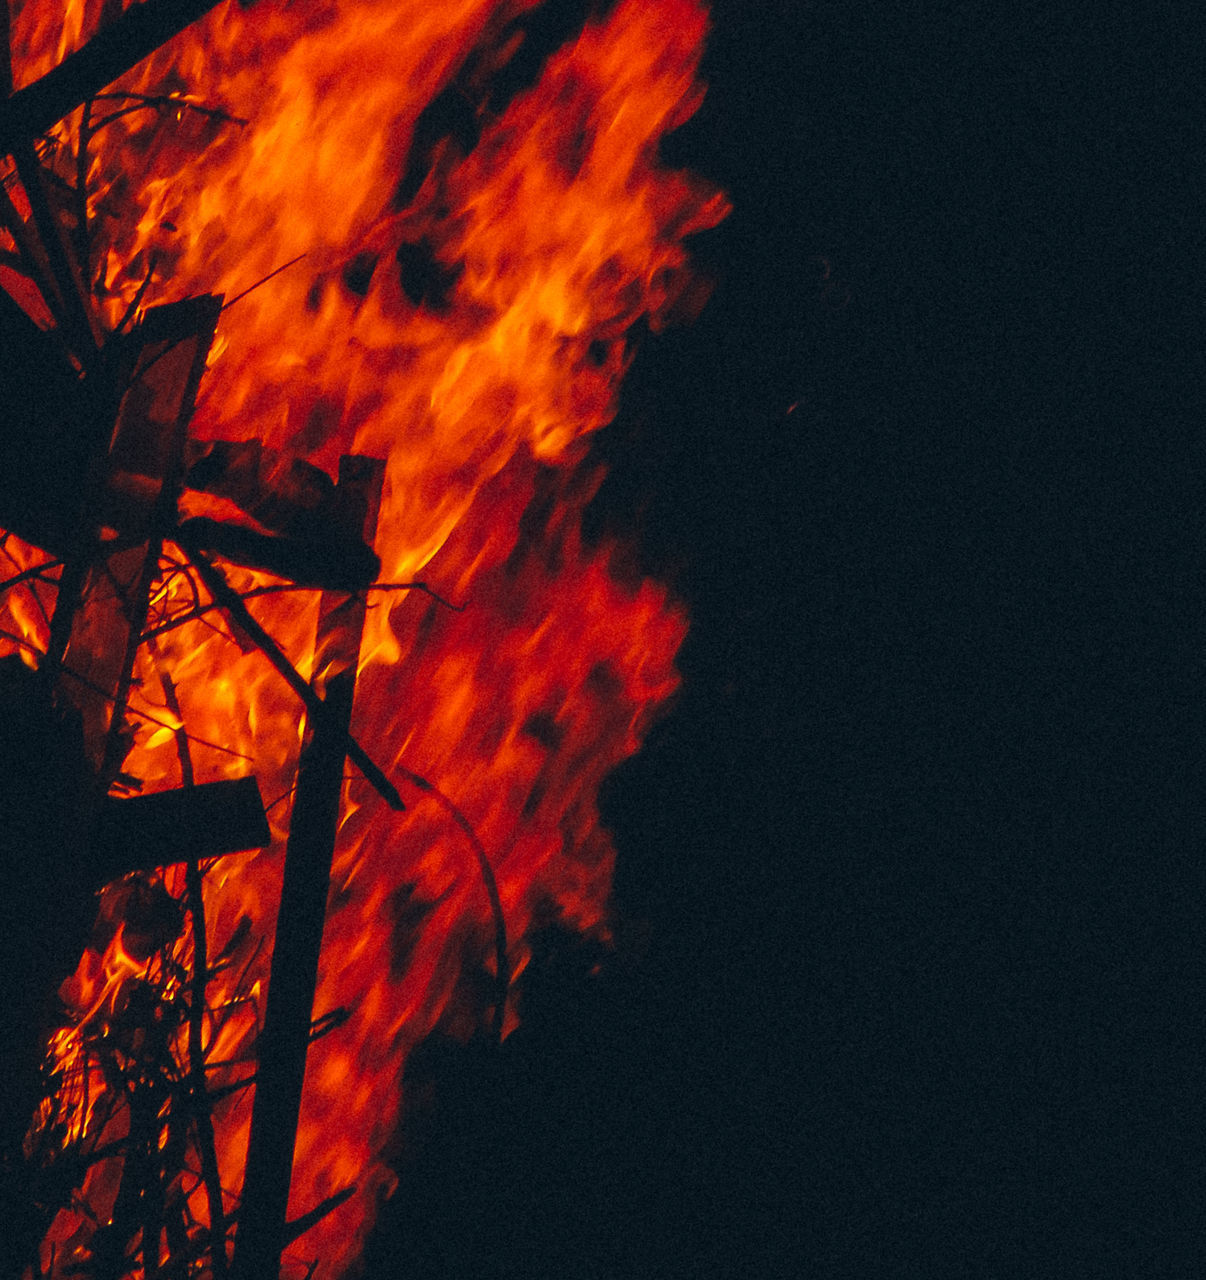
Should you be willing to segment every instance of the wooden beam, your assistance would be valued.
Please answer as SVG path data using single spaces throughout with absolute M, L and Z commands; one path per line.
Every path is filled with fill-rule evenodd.
M 105 797 L 102 805 L 88 873 L 97 890 L 110 880 L 134 870 L 148 870 L 189 859 L 213 857 L 266 846 L 272 839 L 255 776 L 219 781 L 128 798 Z
M 258 1040 L 256 1090 L 231 1280 L 276 1280 L 286 1239 L 286 1215 L 334 845 L 336 835 L 365 606 L 363 597 L 324 591 L 320 603 L 314 685 L 323 694 L 320 706 L 310 713 L 291 820 L 263 1028 Z M 338 492 L 345 501 L 349 532 L 356 531 L 373 544 L 385 464 L 373 459 L 347 456 L 341 460 Z
M 144 0 L 129 9 L 37 81 L 15 92 L 0 108 L 0 148 L 11 154 L 15 139 L 32 139 L 45 131 L 215 7 L 218 0 Z

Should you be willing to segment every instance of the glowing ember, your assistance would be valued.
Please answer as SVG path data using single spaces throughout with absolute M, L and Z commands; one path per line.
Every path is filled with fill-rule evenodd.
M 437 799 L 407 781 L 421 774 L 455 802 L 482 842 L 499 883 L 513 975 L 523 972 L 529 926 L 551 906 L 572 927 L 605 936 L 613 851 L 595 804 L 601 779 L 633 750 L 677 682 L 673 661 L 687 624 L 662 587 L 613 572 L 613 550 L 584 546 L 579 521 L 599 478 L 585 459 L 588 435 L 611 419 L 633 322 L 662 323 L 687 281 L 682 237 L 724 217 L 724 198 L 656 161 L 657 141 L 698 106 L 695 70 L 707 20 L 696 0 L 622 0 L 549 58 L 537 83 L 494 111 L 488 96 L 531 1 L 259 3 L 222 5 L 107 91 L 139 96 L 93 103 L 89 149 L 90 260 L 101 321 L 115 328 L 147 280 L 146 306 L 211 292 L 233 298 L 284 264 L 300 259 L 224 311 L 190 431 L 197 439 L 263 442 L 268 460 L 300 455 L 331 473 L 346 452 L 385 457 L 388 468 L 376 547 L 386 584 L 423 580 L 431 590 L 370 593 L 353 730 L 403 793 L 408 811 L 393 813 L 358 773 L 349 770 L 314 1012 L 352 1011 L 310 1049 L 289 1214 L 294 1219 L 354 1182 L 358 1192 L 289 1248 L 295 1271 L 320 1257 L 319 1276 L 338 1276 L 356 1257 L 391 1174 L 381 1155 L 397 1124 L 405 1054 L 439 1025 L 465 1036 L 488 1024 L 494 926 L 472 847 Z M 212 864 L 204 882 L 211 983 L 203 1035 L 214 1119 L 226 1213 L 238 1205 L 253 1090 L 229 1088 L 251 1075 L 299 746 L 300 704 L 265 658 L 214 611 L 170 627 L 198 606 L 190 576 L 174 569 L 157 584 L 131 706 L 138 739 L 122 767 L 153 791 L 182 783 L 177 731 L 185 727 L 196 782 L 257 773 L 273 827 L 272 848 Z M 168 1006 L 180 1000 L 194 950 L 186 917 L 166 940 L 124 918 L 122 893 L 108 891 L 96 942 L 62 992 L 73 1020 L 54 1040 L 62 1141 L 100 1145 L 124 1131 L 96 1052 L 146 987 Z M 37 0 L 14 9 L 15 81 L 32 82 L 95 29 L 101 6 Z M 80 1208 L 60 1211 L 43 1246 L 43 1264 L 65 1275 L 118 1196 L 119 1159 L 90 1165 Z M 279 591 L 252 599 L 253 612 L 307 678 L 312 668 L 318 592 Z M 43 652 L 54 588 L 31 580 L 0 596 L 0 628 Z M 411 148 L 421 110 L 452 84 L 480 139 L 451 134 Z M 209 1224 L 206 1194 L 195 1171 L 179 1182 L 190 1222 Z M 17 571 L 46 557 L 10 536 L 3 551 Z M 424 159 L 419 188 L 397 208 L 407 157 Z M 65 158 L 78 154 L 80 111 L 56 130 Z M 187 1064 L 188 1027 L 167 1028 L 165 1053 Z M 281 584 L 263 573 L 227 568 L 240 591 Z M 165 896 L 184 897 L 184 869 L 164 872 Z M 189 495 L 196 512 L 217 501 Z

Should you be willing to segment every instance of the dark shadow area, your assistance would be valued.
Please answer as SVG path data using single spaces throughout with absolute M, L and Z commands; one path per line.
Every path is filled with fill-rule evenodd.
M 1061 6 L 758 5 L 722 2 L 704 71 L 712 89 L 699 115 L 666 143 L 666 156 L 723 184 L 736 211 L 694 246 L 716 292 L 695 325 L 646 339 L 626 383 L 620 416 L 599 442 L 611 469 L 593 516 L 595 532 L 635 528 L 646 568 L 672 580 L 693 614 L 677 709 L 607 787 L 605 816 L 617 835 L 619 950 L 599 975 L 564 951 L 533 971 L 526 1023 L 498 1056 L 449 1064 L 426 1163 L 405 1174 L 369 1275 L 661 1277 L 1185 1276 L 1198 1258 L 1203 1104 L 1193 1048 L 1203 995 L 1201 539 L 1201 325 L 1189 329 L 1189 76 L 1147 22 L 1090 23 Z

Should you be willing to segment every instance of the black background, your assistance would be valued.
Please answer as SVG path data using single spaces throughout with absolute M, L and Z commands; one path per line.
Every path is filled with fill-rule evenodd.
M 723 1 L 703 69 L 712 90 L 698 116 L 665 144 L 666 159 L 709 175 L 731 194 L 736 211 L 693 246 L 717 290 L 696 324 L 646 340 L 601 448 L 613 467 L 596 515 L 600 526 L 637 529 L 648 569 L 672 580 L 693 611 L 678 707 L 608 787 L 605 813 L 618 838 L 619 952 L 593 977 L 595 957 L 558 938 L 532 972 L 524 1024 L 498 1054 L 432 1050 L 439 1095 L 368 1255 L 370 1275 L 647 1279 L 684 1276 L 841 1277 L 1192 1276 L 1203 1266 L 1202 926 L 1206 889 L 1201 846 L 1200 357 L 1192 311 L 1202 283 L 1188 251 L 1202 156 L 1189 78 L 1151 10 L 1125 19 L 1094 6 Z

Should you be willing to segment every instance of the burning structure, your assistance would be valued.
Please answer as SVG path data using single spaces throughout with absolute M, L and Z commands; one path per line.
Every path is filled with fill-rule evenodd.
M 695 0 L 560 3 L 478 0 L 426 5 L 149 0 L 128 7 L 35 0 L 10 8 L 0 269 L 4 419 L 0 442 L 0 613 L 5 913 L 21 963 L 7 966 L 5 1044 L 26 1079 L 5 1098 L 5 1275 L 187 1276 L 342 1275 L 354 1262 L 391 1175 L 407 1053 L 432 1033 L 503 1036 L 514 1023 L 532 928 L 550 920 L 605 937 L 613 850 L 597 815 L 597 790 L 672 692 L 684 618 L 663 587 L 623 570 L 612 546 L 586 544 L 579 522 L 599 480 L 588 437 L 611 419 L 635 324 L 658 327 L 697 306 L 682 239 L 725 216 L 723 196 L 658 162 L 658 139 L 694 111 L 705 14 Z

